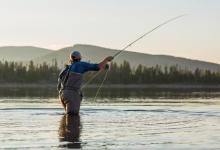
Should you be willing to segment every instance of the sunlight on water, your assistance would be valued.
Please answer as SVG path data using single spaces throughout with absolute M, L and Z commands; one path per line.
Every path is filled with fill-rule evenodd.
M 220 148 L 220 106 L 217 99 L 207 101 L 203 99 L 175 100 L 168 99 L 166 102 L 160 99 L 155 100 L 151 99 L 116 99 L 112 100 L 107 98 L 105 99 L 99 99 L 95 102 L 91 100 L 84 101 L 81 109 L 80 116 L 71 117 L 63 115 L 63 111 L 57 99 L 40 99 L 36 98 L 28 99 L 19 99 L 1 98 L 0 117 L 0 149 L 61 149 L 72 148 L 95 149 L 170 149 L 216 149 Z

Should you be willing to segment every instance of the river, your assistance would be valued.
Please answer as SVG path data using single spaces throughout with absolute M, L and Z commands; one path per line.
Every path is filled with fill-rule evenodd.
M 120 95 L 114 96 L 106 94 L 102 95 L 95 100 L 86 93 L 82 104 L 79 116 L 66 116 L 56 96 L 49 96 L 45 95 L 41 97 L 32 93 L 28 95 L 24 93 L 20 95 L 3 95 L 0 99 L 0 149 L 19 149 L 24 150 L 28 149 L 45 150 L 51 149 L 55 150 L 70 149 L 92 149 L 97 150 L 101 149 L 120 150 L 140 150 L 144 149 L 161 150 L 165 149 L 170 150 L 220 149 L 220 99 L 219 92 L 202 91 L 196 92 L 175 92 L 168 91 L 151 94 L 144 94 L 142 90 L 142 94 L 128 93 L 126 96 L 126 92 Z

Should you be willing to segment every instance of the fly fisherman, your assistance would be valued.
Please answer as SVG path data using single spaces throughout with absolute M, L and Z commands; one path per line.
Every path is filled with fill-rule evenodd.
M 59 96 L 62 104 L 65 110 L 66 114 L 71 114 L 76 115 L 79 113 L 81 101 L 82 99 L 81 86 L 83 78 L 83 74 L 89 71 L 97 71 L 108 68 L 108 64 L 107 63 L 113 60 L 113 56 L 106 57 L 103 61 L 98 64 L 94 64 L 86 62 L 81 61 L 81 54 L 77 51 L 75 51 L 70 54 L 70 65 L 67 65 L 59 75 L 58 82 L 58 86 Z

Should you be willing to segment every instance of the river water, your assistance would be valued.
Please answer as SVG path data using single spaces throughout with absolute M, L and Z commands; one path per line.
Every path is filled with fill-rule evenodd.
M 166 96 L 158 94 L 152 98 L 147 96 L 111 97 L 100 97 L 95 100 L 89 97 L 84 98 L 79 116 L 65 116 L 58 99 L 55 97 L 39 97 L 23 96 L 15 97 L 5 96 L 0 98 L 0 149 L 19 149 L 23 150 L 29 149 L 44 150 L 51 149 L 55 150 L 70 149 L 92 149 L 97 150 L 101 149 L 122 150 L 140 150 L 144 149 L 161 150 L 173 150 L 208 149 L 220 149 L 220 98 L 218 92 L 211 93 L 209 92 L 199 92 L 186 96 L 180 92 L 178 95 Z

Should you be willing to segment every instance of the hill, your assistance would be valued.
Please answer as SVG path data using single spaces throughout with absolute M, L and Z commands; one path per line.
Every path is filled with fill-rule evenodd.
M 174 65 L 178 65 L 182 68 L 186 68 L 191 70 L 195 70 L 197 68 L 204 69 L 208 69 L 212 71 L 220 71 L 220 66 L 219 64 L 202 61 L 183 58 L 165 55 L 154 55 L 141 53 L 126 51 L 125 51 L 113 60 L 118 63 L 122 63 L 124 60 L 129 61 L 129 62 L 133 68 L 140 64 L 144 65 L 149 67 L 159 65 L 163 67 L 168 66 Z M 84 45 L 78 44 L 72 47 L 68 47 L 55 51 L 52 52 L 36 59 L 33 59 L 35 63 L 47 62 L 50 63 L 55 59 L 57 60 L 60 67 L 69 61 L 68 60 L 69 54 L 74 50 L 80 51 L 83 57 L 83 60 L 87 61 L 94 62 L 94 63 L 99 62 L 105 57 L 110 55 L 114 55 L 118 50 L 106 48 L 96 46 L 88 45 Z
M 28 61 L 33 59 L 39 57 L 43 56 L 52 52 L 52 50 L 41 48 L 29 46 L 8 46 L 4 47 L 0 47 L 0 60 L 3 61 L 7 60 L 8 61 Z

